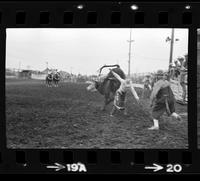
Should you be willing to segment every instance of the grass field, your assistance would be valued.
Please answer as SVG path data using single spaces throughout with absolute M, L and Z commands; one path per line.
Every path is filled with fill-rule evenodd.
M 37 80 L 22 80 L 6 79 L 6 112 L 7 146 L 10 148 L 120 148 L 124 149 L 141 148 L 161 148 L 165 149 L 184 148 L 188 148 L 188 139 L 187 116 L 183 116 L 183 122 L 181 123 L 164 115 L 160 123 L 160 131 L 151 131 L 146 128 L 152 126 L 149 113 L 148 100 L 143 100 L 143 107 L 137 104 L 129 92 L 127 105 L 128 109 L 128 116 L 124 116 L 119 113 L 112 117 L 109 116 L 111 105 L 104 112 L 100 110 L 104 98 L 97 92 L 91 93 L 86 90 L 86 84 L 76 83 L 61 83 L 59 88 L 55 87 L 49 88 L 44 85 L 44 82 Z M 176 104 L 177 113 L 186 113 L 188 107 Z M 140 97 L 141 89 L 136 89 Z

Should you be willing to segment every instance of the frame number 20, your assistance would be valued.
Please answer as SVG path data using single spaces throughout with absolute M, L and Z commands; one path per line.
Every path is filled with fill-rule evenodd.
M 182 166 L 179 164 L 173 164 L 175 165 L 172 164 L 168 164 L 166 170 L 166 172 L 176 172 L 177 173 L 182 171 Z

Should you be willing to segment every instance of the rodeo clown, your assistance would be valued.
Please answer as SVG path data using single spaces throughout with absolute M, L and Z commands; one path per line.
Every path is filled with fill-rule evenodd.
M 180 116 L 176 113 L 175 112 L 175 99 L 172 91 L 170 85 L 170 83 L 167 79 L 166 81 L 166 76 L 162 70 L 158 70 L 156 75 L 157 77 L 157 81 L 154 85 L 151 95 L 150 100 L 151 100 L 152 114 L 153 124 L 155 124 L 151 127 L 147 129 L 152 130 L 159 130 L 159 120 L 165 111 L 166 112 L 168 116 L 173 116 L 171 117 L 175 118 L 180 121 L 182 120 Z
M 116 79 L 120 81 L 121 84 L 120 85 L 119 89 L 116 91 L 114 99 L 114 104 L 110 114 L 110 116 L 114 116 L 113 115 L 116 110 L 120 110 L 123 111 L 124 115 L 127 115 L 127 112 L 125 108 L 125 100 L 126 94 L 128 87 L 128 85 L 130 81 L 129 79 L 122 79 L 118 74 L 111 70 L 112 73 Z

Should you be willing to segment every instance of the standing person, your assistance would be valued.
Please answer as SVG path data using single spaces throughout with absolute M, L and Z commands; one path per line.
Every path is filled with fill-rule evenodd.
M 169 66 L 169 77 L 172 79 L 174 79 L 174 70 L 173 63 L 170 63 Z
M 117 80 L 119 80 L 120 84 L 120 86 L 118 90 L 116 91 L 114 99 L 114 104 L 112 110 L 110 114 L 110 116 L 114 116 L 112 115 L 114 114 L 116 110 L 120 110 L 124 112 L 124 115 L 127 115 L 127 112 L 125 106 L 125 102 L 126 94 L 128 86 L 128 85 L 130 81 L 129 79 L 122 79 L 118 74 L 111 70 L 112 73 Z
M 156 83 L 157 79 L 155 72 L 152 76 L 151 85 L 152 89 L 153 88 L 155 83 Z
M 188 55 L 186 53 L 185 58 L 184 66 L 187 70 L 188 68 Z
M 178 77 L 180 74 L 180 67 L 178 61 L 176 61 L 178 60 L 174 61 L 175 65 L 174 70 L 174 77 L 172 77 L 178 79 Z
M 175 99 L 172 91 L 170 85 L 169 81 L 164 78 L 164 73 L 162 70 L 158 70 L 157 75 L 156 73 L 157 79 L 158 80 L 155 84 L 152 91 L 150 99 L 151 99 L 152 115 L 153 122 L 153 126 L 147 129 L 152 130 L 158 130 L 159 128 L 159 121 L 160 117 L 165 113 L 163 112 L 167 112 L 168 116 L 171 116 L 179 120 L 181 120 L 181 117 L 176 113 L 175 112 Z
M 143 80 L 144 87 L 143 90 L 142 94 L 142 98 L 149 98 L 150 96 L 150 92 L 152 88 L 151 87 L 151 82 L 150 78 L 151 78 L 150 74 L 147 74 Z
M 182 98 L 184 104 L 186 102 L 187 88 L 187 59 L 185 61 L 181 61 L 180 76 L 180 84 L 182 88 L 183 91 Z M 184 57 L 186 58 L 188 57 Z

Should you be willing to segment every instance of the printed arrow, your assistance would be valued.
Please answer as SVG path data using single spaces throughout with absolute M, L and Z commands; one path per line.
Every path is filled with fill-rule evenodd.
M 47 166 L 47 168 L 51 168 L 56 170 L 54 171 L 58 171 L 65 168 L 65 166 L 62 166 L 64 165 L 57 163 L 53 163 L 56 165 L 54 166 Z
M 146 166 L 145 169 L 153 169 L 154 172 L 156 172 L 163 169 L 163 167 L 154 163 L 153 165 L 155 166 Z

